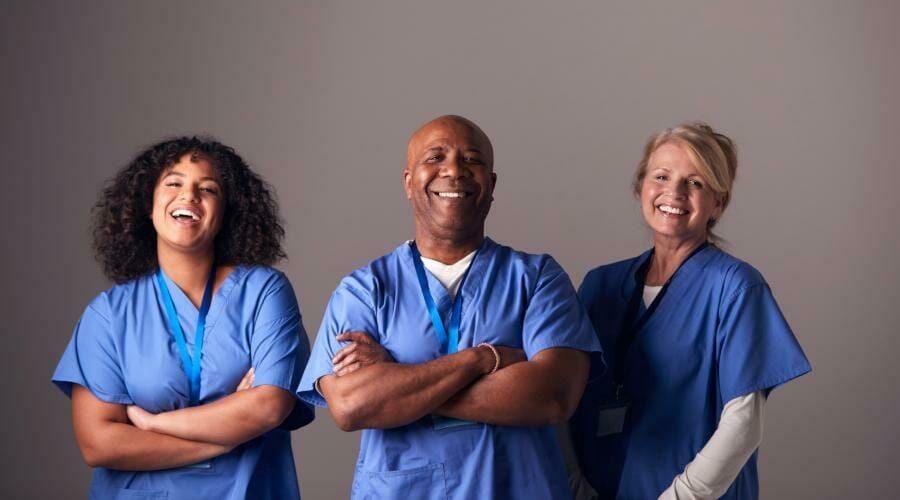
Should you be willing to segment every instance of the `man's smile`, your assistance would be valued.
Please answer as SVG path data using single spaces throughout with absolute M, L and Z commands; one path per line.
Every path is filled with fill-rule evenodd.
M 444 199 L 464 199 L 473 196 L 474 194 L 473 192 L 465 191 L 461 191 L 455 190 L 451 191 L 431 191 L 431 194 Z

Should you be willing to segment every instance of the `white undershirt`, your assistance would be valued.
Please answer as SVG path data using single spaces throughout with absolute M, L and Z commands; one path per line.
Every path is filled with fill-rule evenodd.
M 661 290 L 663 286 L 650 286 L 644 285 L 643 298 L 645 308 L 649 308 L 652 303 L 655 299 Z
M 468 268 L 473 260 L 477 250 L 467 255 L 455 263 L 448 265 L 432 259 L 421 257 L 423 265 L 444 287 L 447 291 L 451 299 L 455 299 L 460 283 Z
M 732 399 L 723 408 L 717 428 L 704 446 L 682 472 L 674 478 L 672 484 L 660 495 L 659 500 L 702 500 L 719 498 L 725 493 L 755 450 L 761 442 L 763 429 L 763 412 L 766 399 L 761 390 L 753 393 Z M 598 498 L 581 473 L 570 440 L 570 434 L 567 427 L 563 426 L 561 437 L 571 487 L 574 497 L 578 500 Z M 644 307 L 650 307 L 663 286 L 645 286 L 643 293 Z

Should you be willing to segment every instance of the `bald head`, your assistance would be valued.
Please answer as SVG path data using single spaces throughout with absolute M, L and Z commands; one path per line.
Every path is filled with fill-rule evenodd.
M 487 164 L 493 168 L 493 148 L 490 140 L 481 128 L 469 119 L 458 115 L 444 115 L 428 121 L 411 134 L 407 147 L 407 168 L 418 159 L 418 155 L 422 153 L 423 149 L 431 143 L 438 142 L 446 136 L 466 137 L 472 146 L 483 155 Z

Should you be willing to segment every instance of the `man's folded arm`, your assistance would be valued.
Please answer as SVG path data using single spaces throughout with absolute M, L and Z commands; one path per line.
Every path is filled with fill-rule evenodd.
M 566 348 L 550 348 L 537 353 L 531 360 L 511 365 L 480 379 L 452 397 L 433 412 L 439 415 L 497 425 L 520 426 L 552 425 L 566 421 L 575 410 L 581 397 L 587 380 L 590 362 L 588 352 Z
M 364 428 L 392 428 L 408 424 L 430 413 L 477 379 L 493 369 L 495 361 L 493 353 L 488 348 L 469 348 L 456 353 L 423 363 L 409 364 L 386 362 L 371 364 L 343 376 L 327 375 L 319 379 L 319 387 L 339 428 L 346 431 L 352 431 Z

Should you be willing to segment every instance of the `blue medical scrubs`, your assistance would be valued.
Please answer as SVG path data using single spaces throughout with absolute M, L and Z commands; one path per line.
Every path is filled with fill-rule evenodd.
M 53 382 L 70 397 L 73 384 L 83 385 L 102 401 L 124 405 L 135 404 L 153 414 L 183 408 L 189 405 L 190 389 L 168 321 L 154 273 L 108 289 L 90 303 L 81 318 L 52 378 Z M 225 279 L 213 297 L 207 317 L 201 360 L 200 405 L 231 395 L 250 366 L 255 368 L 254 386 L 273 385 L 293 392 L 308 358 L 309 345 L 293 289 L 284 274 L 267 267 L 238 267 Z M 89 498 L 102 499 L 124 498 L 209 499 L 283 499 L 300 498 L 288 428 L 281 427 L 237 447 L 229 453 L 211 459 L 205 468 L 189 467 L 144 472 L 122 471 L 99 467 L 94 470 Z M 165 278 L 186 338 L 189 352 L 193 352 L 194 333 L 199 311 L 169 277 Z M 313 419 L 312 407 L 298 401 L 288 427 L 299 427 Z
M 429 416 L 399 428 L 363 430 L 351 495 L 355 499 L 375 499 L 570 498 L 563 460 L 552 427 L 509 427 L 475 423 L 438 430 Z M 550 256 L 521 253 L 486 239 L 477 253 L 459 293 L 462 298 L 459 350 L 484 342 L 523 349 L 530 359 L 543 349 L 563 347 L 596 353 L 600 347 L 568 276 Z M 342 346 L 334 337 L 345 331 L 366 331 L 400 363 L 423 363 L 443 355 L 421 292 L 409 244 L 403 244 L 391 253 L 350 274 L 340 283 L 329 303 L 298 393 L 303 399 L 323 407 L 326 403 L 313 387 L 316 380 L 332 373 L 331 358 Z M 446 325 L 452 301 L 441 283 L 428 273 L 428 286 Z
M 724 404 L 737 397 L 760 391 L 766 392 L 811 370 L 807 359 L 777 305 L 768 285 L 757 270 L 710 244 L 689 258 L 673 276 L 668 289 L 647 321 L 638 330 L 625 360 L 624 399 L 631 401 L 622 432 L 597 437 L 604 405 L 614 400 L 612 376 L 614 369 L 590 385 L 572 421 L 573 443 L 586 479 L 606 498 L 631 499 L 657 498 L 703 447 L 717 427 Z M 641 256 L 594 269 L 585 277 L 579 292 L 604 349 L 612 353 L 625 325 L 626 310 L 636 286 L 635 272 L 650 257 L 650 250 Z M 722 499 L 750 499 L 758 497 L 757 457 L 755 452 Z M 616 359 L 611 355 L 606 360 L 615 365 Z M 641 300 L 640 313 L 647 311 Z

